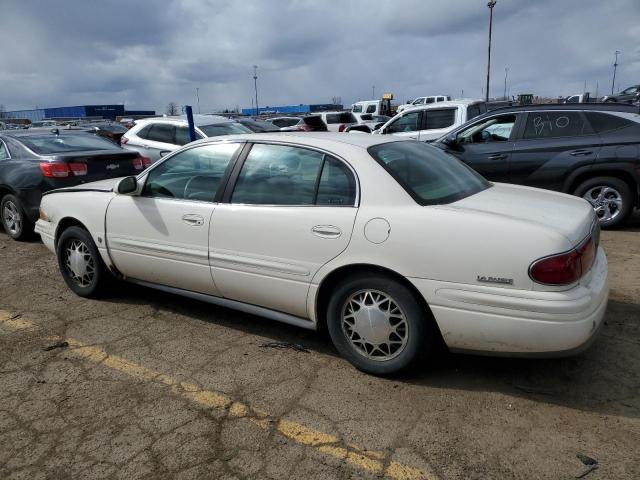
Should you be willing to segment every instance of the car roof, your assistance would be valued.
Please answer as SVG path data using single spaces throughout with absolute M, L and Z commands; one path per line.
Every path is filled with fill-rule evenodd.
M 210 137 L 196 141 L 196 143 L 207 143 L 225 141 L 239 140 L 251 142 L 257 142 L 264 141 L 271 142 L 276 141 L 296 143 L 296 144 L 319 147 L 326 147 L 328 143 L 343 144 L 364 148 L 380 144 L 401 141 L 411 141 L 394 136 L 375 135 L 356 133 L 320 132 L 272 132 L 270 133 L 261 133 L 230 135 L 219 137 Z
M 639 113 L 638 107 L 630 104 L 604 103 L 573 103 L 551 104 L 535 104 L 511 106 L 500 107 L 490 110 L 479 117 L 487 116 L 496 113 L 521 112 L 541 110 L 559 110 L 563 111 L 570 110 L 597 111 L 614 111 L 630 113 Z
M 51 135 L 86 134 L 84 130 L 76 127 L 72 129 L 66 129 L 62 127 L 43 127 L 41 128 L 28 129 L 10 130 L 2 131 L 2 135 L 4 135 L 18 138 L 19 137 L 25 137 L 38 135 L 39 136 L 50 134 Z M 58 130 L 57 134 L 52 131 L 54 130 Z
M 195 114 L 193 118 L 195 126 L 202 126 L 225 123 L 235 123 L 236 120 L 217 115 L 205 115 Z M 151 122 L 162 122 L 183 125 L 187 125 L 187 115 L 181 115 L 179 116 L 156 117 L 141 119 L 136 121 L 136 125 L 145 124 Z

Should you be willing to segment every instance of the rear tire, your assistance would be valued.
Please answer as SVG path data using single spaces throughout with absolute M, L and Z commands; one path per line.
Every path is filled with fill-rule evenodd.
M 433 351 L 435 336 L 431 318 L 409 288 L 389 276 L 363 273 L 348 277 L 336 286 L 328 304 L 327 315 L 327 325 L 332 341 L 341 355 L 359 370 L 376 375 L 388 375 L 396 373 L 409 367 L 421 357 Z
M 582 197 L 591 203 L 599 219 L 601 228 L 610 228 L 621 224 L 629 215 L 633 209 L 634 203 L 634 195 L 631 188 L 627 183 L 620 179 L 615 177 L 607 177 L 603 176 L 589 179 L 580 184 L 574 191 L 574 195 Z
M 73 226 L 63 231 L 57 243 L 57 255 L 59 267 L 66 284 L 77 295 L 90 298 L 97 297 L 105 293 L 113 278 L 107 269 L 90 234 L 85 229 Z
M 34 224 L 27 216 L 21 201 L 15 196 L 11 194 L 6 194 L 0 203 L 0 216 L 4 230 L 13 240 L 22 241 L 31 238 L 34 234 Z

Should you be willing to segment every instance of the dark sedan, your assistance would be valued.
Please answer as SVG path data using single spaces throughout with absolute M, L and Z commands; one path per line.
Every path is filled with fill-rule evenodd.
M 50 190 L 104 179 L 131 175 L 139 173 L 149 164 L 148 160 L 132 151 L 125 150 L 109 140 L 82 132 L 53 129 L 49 131 L 38 130 L 32 131 L 0 131 L 0 216 L 5 232 L 16 240 L 25 239 L 33 233 L 34 225 L 39 215 L 39 205 L 43 193 Z
M 640 117 L 637 107 L 611 104 L 570 104 L 564 105 L 532 105 L 497 109 L 475 118 L 433 143 L 456 156 L 489 180 L 549 189 L 580 196 L 591 203 L 599 218 L 602 227 L 611 227 L 624 221 L 640 203 Z

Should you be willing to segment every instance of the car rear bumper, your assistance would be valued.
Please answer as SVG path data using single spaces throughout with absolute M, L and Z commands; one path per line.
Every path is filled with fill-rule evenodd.
M 601 247 L 593 267 L 583 283 L 567 291 L 547 292 L 516 290 L 496 287 L 476 288 L 476 286 L 455 284 L 419 279 L 410 279 L 427 300 L 446 344 L 453 351 L 473 352 L 494 355 L 545 357 L 576 354 L 588 347 L 595 338 L 602 325 L 609 294 L 607 259 Z

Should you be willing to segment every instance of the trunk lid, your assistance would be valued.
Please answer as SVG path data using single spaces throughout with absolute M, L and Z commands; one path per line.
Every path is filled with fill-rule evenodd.
M 582 198 L 556 192 L 529 187 L 507 184 L 495 183 L 494 186 L 450 205 L 452 207 L 476 211 L 499 216 L 514 218 L 543 226 L 555 230 L 569 240 L 570 244 L 575 246 L 588 236 L 593 226 L 595 217 L 592 206 Z

